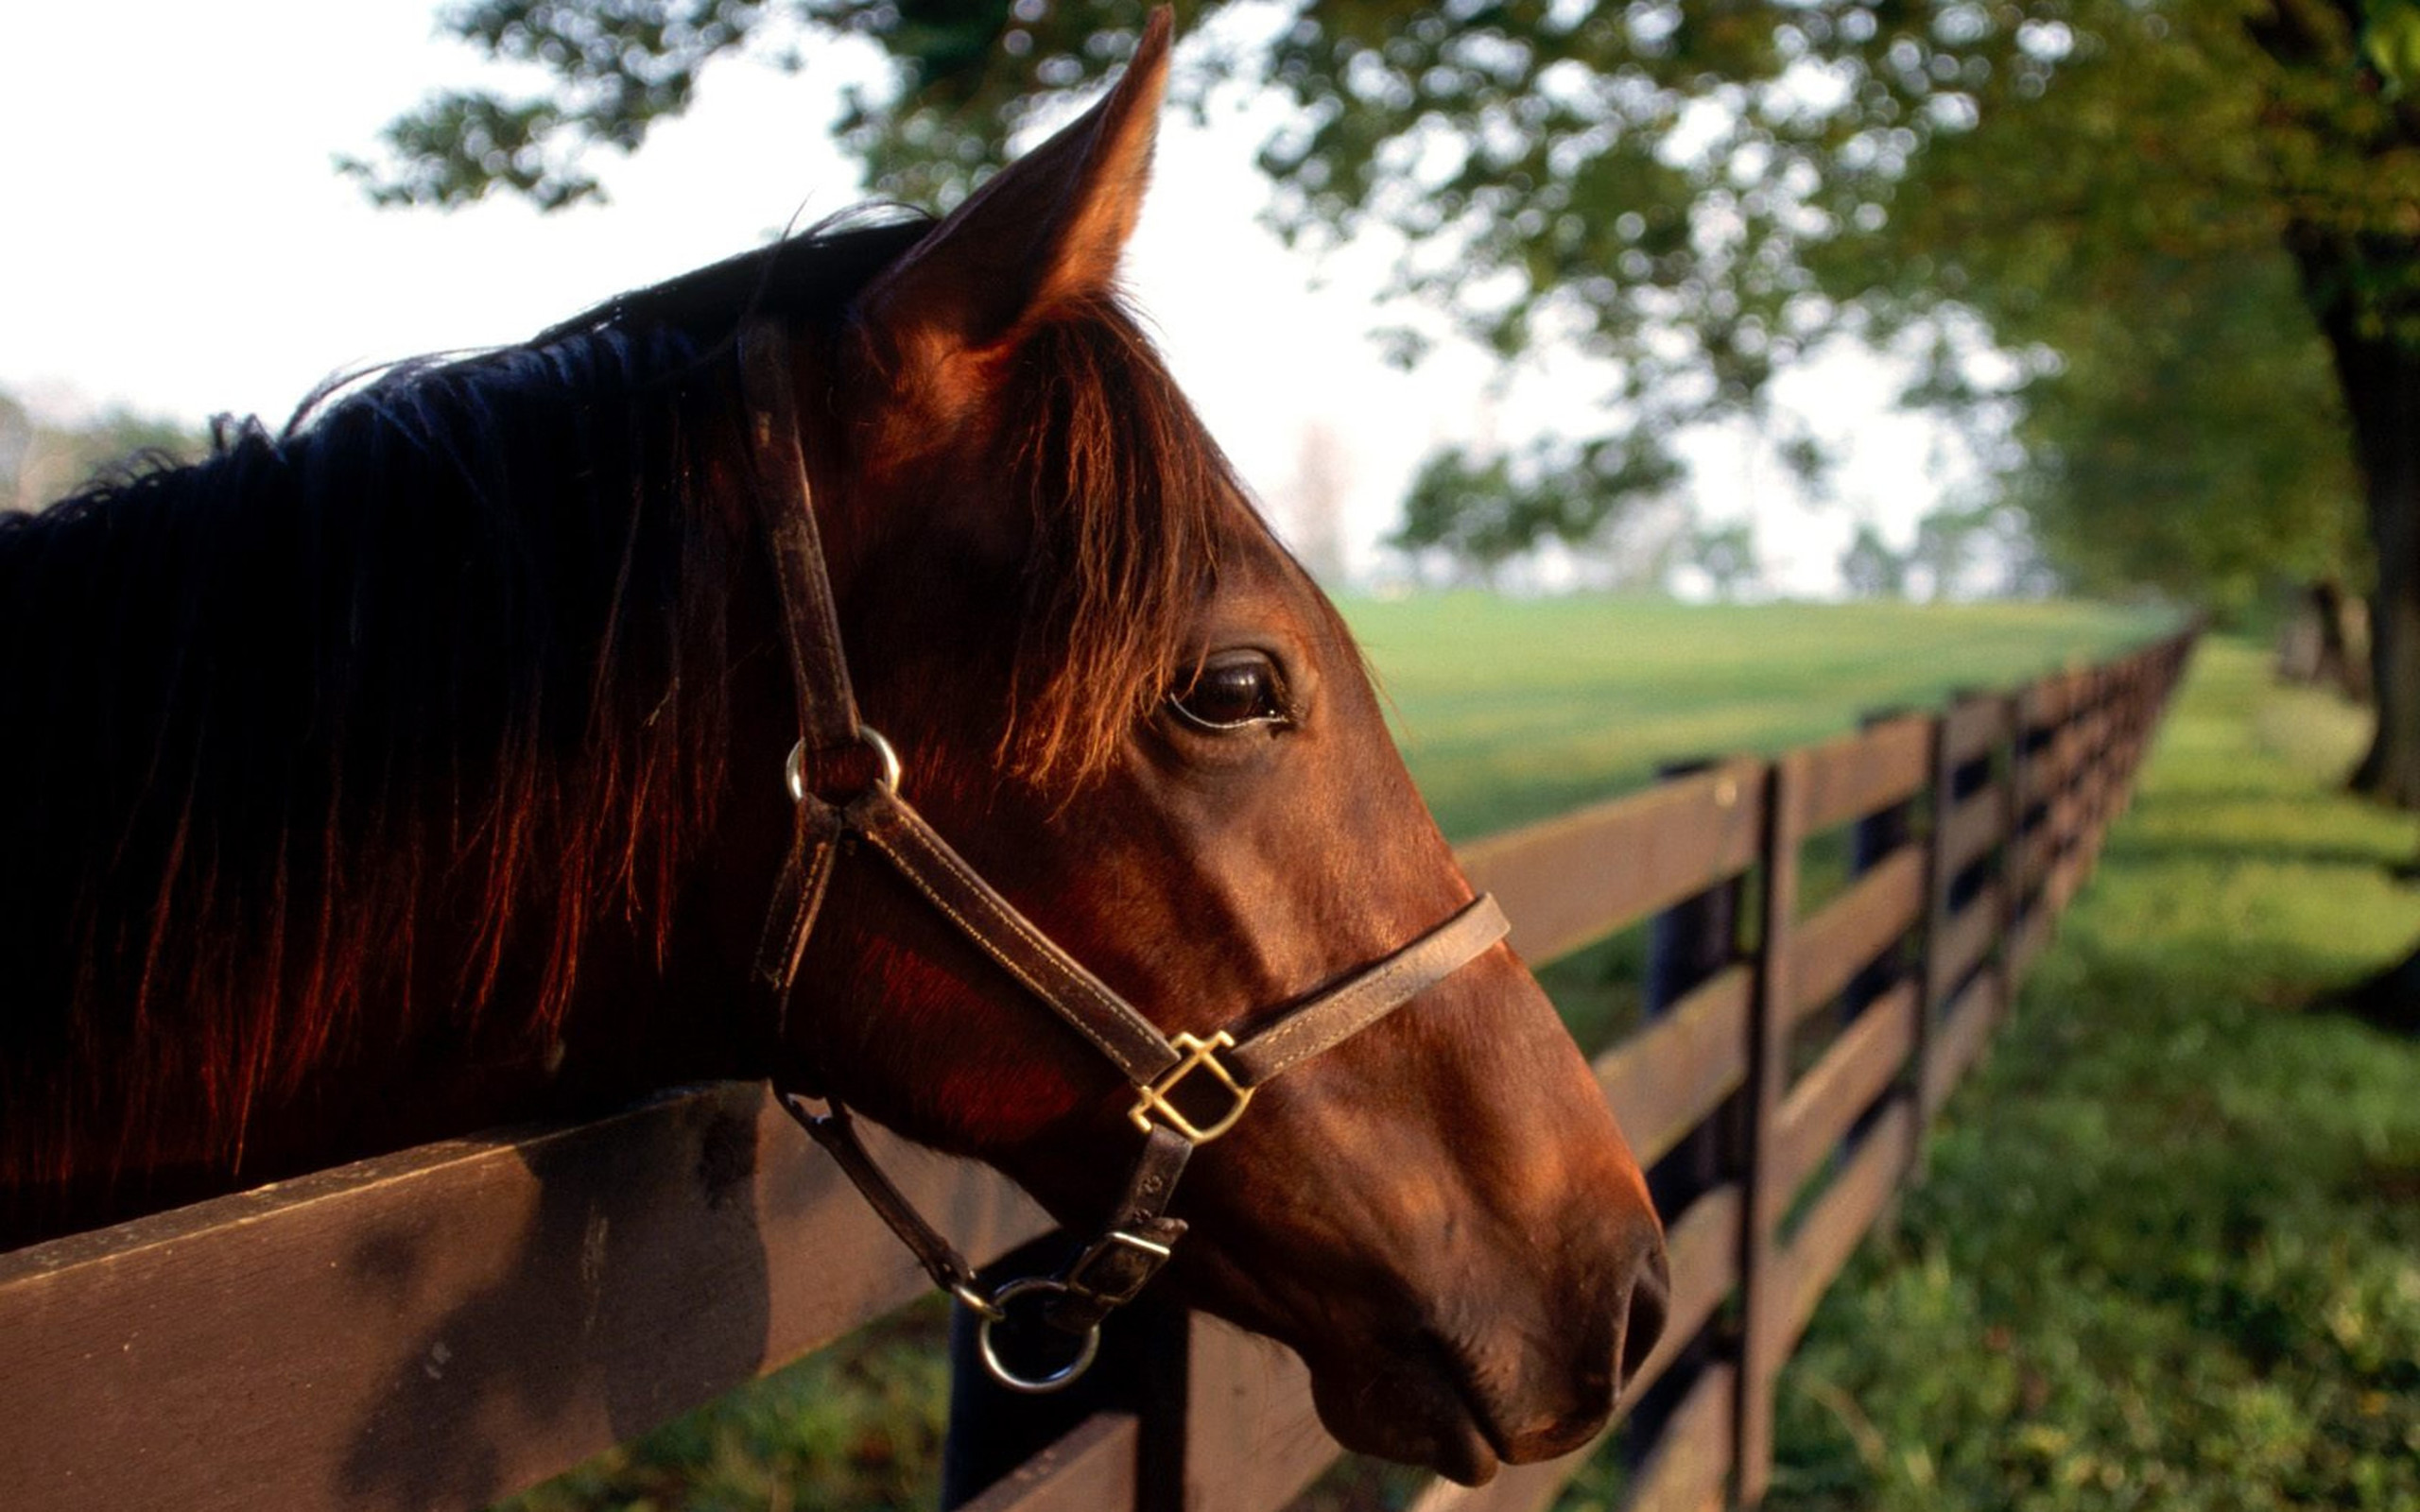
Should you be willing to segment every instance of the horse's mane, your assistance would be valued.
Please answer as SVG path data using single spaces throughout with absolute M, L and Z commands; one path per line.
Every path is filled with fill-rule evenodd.
M 612 922 L 661 957 L 675 898 L 725 787 L 736 595 L 761 584 L 732 338 L 759 316 L 829 330 L 856 290 L 923 233 L 922 222 L 838 224 L 608 303 L 518 348 L 404 365 L 307 405 L 282 433 L 222 421 L 209 459 L 105 482 L 35 515 L 0 519 L 0 1190 L 196 1160 L 233 1167 L 254 1107 L 298 1094 L 326 1062 L 396 1053 L 435 1018 L 492 1046 L 527 1046 L 559 1027 L 596 929 Z M 1011 765 L 1028 780 L 1078 782 L 1110 759 L 1139 701 L 1155 696 L 1238 496 L 1219 457 L 1126 312 L 1109 304 L 1067 313 L 1027 336 L 1008 434 L 1012 489 L 1034 508 Z

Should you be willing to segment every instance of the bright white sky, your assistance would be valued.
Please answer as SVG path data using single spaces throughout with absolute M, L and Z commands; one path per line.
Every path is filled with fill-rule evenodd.
M 737 60 L 708 72 L 698 108 L 604 175 L 614 203 L 547 215 L 501 200 L 449 214 L 374 210 L 330 167 L 334 154 L 371 151 L 378 129 L 434 87 L 480 77 L 476 55 L 434 37 L 435 0 L 124 0 L 116 5 L 17 7 L 1 60 L 0 384 L 57 413 L 115 403 L 196 422 L 217 411 L 282 419 L 327 374 L 424 352 L 513 342 L 603 298 L 756 245 L 772 230 L 855 203 L 859 180 L 827 142 L 838 80 L 865 63 L 844 55 L 818 58 L 797 77 Z M 1172 115 L 1165 128 L 1152 198 L 1129 257 L 1129 284 L 1157 327 L 1176 373 L 1253 487 L 1274 500 L 1288 493 L 1308 425 L 1326 424 L 1345 446 L 1354 559 L 1366 569 L 1420 458 L 1440 441 L 1584 424 L 1586 392 L 1532 385 L 1506 405 L 1485 403 L 1483 361 L 1450 352 L 1409 377 L 1383 365 L 1367 338 L 1381 252 L 1350 248 L 1322 271 L 1253 223 L 1264 191 L 1250 163 L 1263 130 L 1236 117 L 1200 131 Z M 1938 490 L 1927 476 L 1931 429 L 1884 411 L 1891 380 L 1872 363 L 1834 364 L 1790 387 L 1827 438 L 1855 438 L 1838 506 L 1804 507 L 1775 467 L 1719 442 L 1696 448 L 1695 505 L 1710 519 L 1754 513 L 1768 576 L 1788 592 L 1823 593 L 1859 512 L 1903 544 Z

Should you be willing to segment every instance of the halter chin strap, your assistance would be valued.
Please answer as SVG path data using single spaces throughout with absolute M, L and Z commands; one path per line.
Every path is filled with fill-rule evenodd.
M 876 1167 L 838 1098 L 819 1092 L 829 1111 L 815 1114 L 793 1089 L 775 1087 L 780 1103 L 834 1159 L 935 1281 L 982 1316 L 979 1337 L 987 1368 L 1012 1390 L 1051 1391 L 1070 1383 L 1091 1365 L 1102 1318 L 1135 1297 L 1167 1261 L 1186 1225 L 1166 1212 L 1191 1152 L 1234 1128 L 1256 1091 L 1281 1073 L 1346 1040 L 1477 957 L 1505 936 L 1509 924 L 1492 898 L 1482 895 L 1421 937 L 1289 1007 L 1239 1040 L 1231 1031 L 1168 1036 L 1054 942 L 974 870 L 901 794 L 896 752 L 858 717 L 800 447 L 786 339 L 775 327 L 759 326 L 742 337 L 741 368 L 757 470 L 755 495 L 781 596 L 803 733 L 786 766 L 797 817 L 758 956 L 757 974 L 774 1001 L 776 1035 L 841 841 L 853 836 L 875 851 L 974 944 L 1110 1061 L 1136 1092 L 1128 1115 L 1143 1143 L 1122 1195 L 1095 1238 L 1053 1276 L 1016 1280 L 985 1294 L 970 1264 Z M 994 1335 L 1014 1303 L 1031 1302 L 1045 1322 L 1076 1341 L 1072 1360 L 1042 1374 L 1021 1374 L 1000 1356 Z M 874 775 L 856 796 L 834 802 L 813 789 L 810 758 L 871 754 Z

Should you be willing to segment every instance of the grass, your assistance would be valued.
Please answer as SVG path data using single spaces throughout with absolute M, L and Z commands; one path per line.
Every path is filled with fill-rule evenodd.
M 2409 949 L 2420 928 L 2420 899 L 2389 871 L 2413 854 L 2413 827 L 2334 792 L 2361 735 L 2355 713 L 2318 695 L 2274 689 L 2251 647 L 2207 645 L 2125 819 L 1981 1072 L 1960 1092 L 1893 1232 L 1867 1248 L 1828 1297 L 1781 1383 L 1773 1508 L 2420 1508 L 2420 1046 L 2327 1010 L 2325 996 Z
M 1345 610 L 1392 703 L 1410 767 L 1449 836 L 1461 840 L 1555 814 L 1651 782 L 1659 764 L 1685 758 L 1780 749 L 1850 730 L 1863 712 L 1941 705 L 1956 688 L 2003 689 L 2071 662 L 2090 662 L 2156 636 L 2173 622 L 2165 611 L 2057 603 L 1972 605 L 1943 609 L 1904 604 L 1704 606 L 1593 595 L 1519 601 L 1462 593 L 1349 603 Z
M 1942 610 L 1900 606 L 1702 608 L 1601 597 L 1524 602 L 1451 595 L 1346 606 L 1392 699 L 1410 765 L 1449 834 L 1465 839 L 1646 783 L 1662 761 L 1712 752 L 1775 749 L 1851 729 L 1859 711 L 1934 704 L 1960 686 L 2006 687 L 2070 662 L 2091 660 L 2157 634 L 2168 622 L 2156 613 L 2070 605 L 1974 606 Z M 943 1398 L 935 1313 L 885 1322 L 513 1501 L 517 1512 L 564 1512 L 577 1507 L 902 1507 L 933 1505 Z M 1635 930 L 1542 972 L 1583 1043 L 1599 1044 L 1634 1017 L 1639 946 Z M 1788 1425 L 1806 1448 L 1789 1494 L 1822 1497 L 1824 1486 L 1851 1484 L 1862 1437 L 1824 1436 L 1793 1415 Z M 2057 979 L 2083 926 L 2041 970 L 2044 983 Z M 2188 803 L 2177 811 L 2186 834 L 2196 833 Z M 1389 1495 L 1397 1478 L 1363 1477 Z

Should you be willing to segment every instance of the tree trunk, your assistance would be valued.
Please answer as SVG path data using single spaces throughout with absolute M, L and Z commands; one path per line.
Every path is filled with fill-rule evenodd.
M 2420 809 L 2420 353 L 2384 331 L 2368 330 L 2353 291 L 2365 272 L 2357 263 L 2380 261 L 2374 248 L 2366 260 L 2340 243 L 2312 235 L 2297 249 L 2305 288 L 2329 345 L 2354 434 L 2376 562 L 2370 632 L 2371 686 L 2377 720 L 2373 744 L 2349 781 L 2354 790 L 2398 807 Z M 2405 263 L 2420 262 L 2420 245 L 2403 250 Z
M 2351 701 L 2366 704 L 2370 701 L 2371 684 L 2366 617 L 2357 612 L 2365 607 L 2358 597 L 2347 595 L 2341 583 L 2331 577 L 2311 585 L 2312 607 L 2318 618 L 2319 641 L 2318 680 L 2336 689 Z

